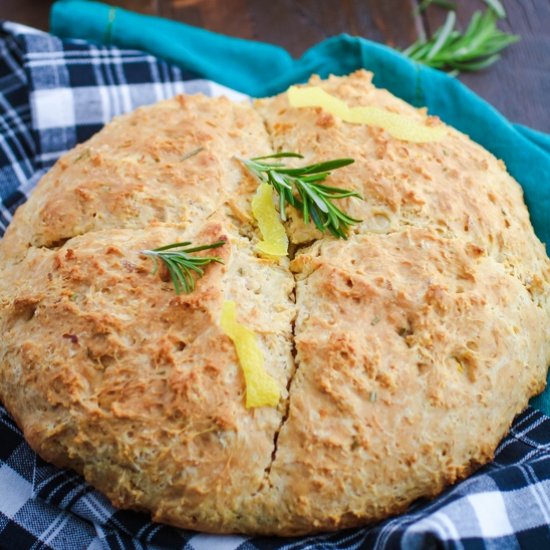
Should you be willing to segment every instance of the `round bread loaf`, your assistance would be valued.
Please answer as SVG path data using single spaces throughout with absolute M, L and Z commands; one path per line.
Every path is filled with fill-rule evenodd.
M 32 448 L 48 461 L 76 470 L 118 506 L 150 511 L 155 520 L 186 528 L 222 533 L 232 532 L 292 535 L 361 525 L 404 510 L 414 499 L 434 495 L 491 459 L 497 445 L 530 397 L 543 389 L 550 357 L 550 262 L 532 229 L 519 185 L 507 174 L 503 164 L 462 134 L 431 118 L 429 125 L 447 128 L 441 140 L 418 144 L 393 138 L 385 129 L 346 122 L 318 107 L 291 107 L 286 93 L 250 104 L 183 95 L 115 119 L 93 138 L 61 157 L 16 214 L 0 246 L 0 362 L 0 398 L 22 429 Z M 275 261 L 254 252 L 260 236 L 250 210 L 258 184 L 239 160 L 281 151 L 301 152 L 304 164 L 348 156 L 356 162 L 333 172 L 326 184 L 358 191 L 364 200 L 349 198 L 338 203 L 360 221 L 344 241 L 319 232 L 289 206 L 287 229 L 292 257 Z M 280 387 L 279 405 L 245 408 L 245 379 L 233 343 L 220 326 L 224 300 L 236 301 L 239 322 L 255 332 L 266 370 Z M 152 261 L 140 252 L 175 242 L 210 243 L 221 239 L 228 242 L 217 251 L 225 263 L 208 265 L 192 293 L 177 295 L 164 273 L 152 273 Z M 371 75 L 362 70 L 349 76 L 310 81 L 351 106 L 373 105 L 423 122 L 427 115 L 371 84 Z

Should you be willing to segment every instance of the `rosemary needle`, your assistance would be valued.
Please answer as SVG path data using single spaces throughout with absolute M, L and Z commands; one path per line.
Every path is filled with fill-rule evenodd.
M 334 200 L 342 199 L 348 197 L 362 197 L 355 191 L 323 185 L 322 182 L 330 175 L 331 171 L 351 164 L 355 161 L 349 158 L 337 159 L 296 168 L 287 167 L 276 159 L 293 158 L 303 158 L 301 154 L 290 152 L 281 152 L 276 154 L 252 158 L 247 160 L 240 159 L 243 163 L 259 180 L 272 186 L 279 195 L 279 209 L 281 220 L 286 221 L 285 205 L 289 204 L 301 211 L 306 224 L 312 220 L 318 229 L 322 231 L 328 230 L 337 238 L 347 238 L 348 227 L 361 221 L 353 218 L 333 204 Z M 265 162 L 272 159 L 276 162 Z
M 504 8 L 500 1 L 501 0 L 484 0 L 485 4 L 494 11 L 494 12 L 498 17 L 498 18 L 502 19 L 506 18 L 506 13 Z
M 183 156 L 181 160 L 183 161 L 188 159 L 196 155 L 204 150 L 204 148 L 202 147 L 198 147 L 185 154 Z
M 190 255 L 200 251 L 222 247 L 227 241 L 218 241 L 211 244 L 189 247 L 193 243 L 187 242 L 174 243 L 150 250 L 142 250 L 141 254 L 150 257 L 154 260 L 154 265 L 153 274 L 157 273 L 159 260 L 163 262 L 167 269 L 177 294 L 182 292 L 189 293 L 193 291 L 195 287 L 195 278 L 193 274 L 201 278 L 204 274 L 202 267 L 212 262 L 220 263 L 224 263 L 220 257 L 198 256 Z
M 456 6 L 454 2 L 452 2 L 445 0 L 424 0 L 415 8 L 414 13 L 416 15 L 425 11 L 428 7 L 432 5 L 436 5 L 444 9 L 451 10 L 456 10 Z

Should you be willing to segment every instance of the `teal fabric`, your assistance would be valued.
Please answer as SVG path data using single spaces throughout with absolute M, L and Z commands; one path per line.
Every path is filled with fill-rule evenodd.
M 325 76 L 332 74 L 346 74 L 362 67 L 373 71 L 375 83 L 416 106 L 427 106 L 429 111 L 468 135 L 504 161 L 509 171 L 522 185 L 534 228 L 541 241 L 550 249 L 550 136 L 510 122 L 486 102 L 454 78 L 411 61 L 392 49 L 359 37 L 340 35 L 327 39 L 305 52 L 301 58 L 295 59 L 284 49 L 270 44 L 228 37 L 173 21 L 139 14 L 95 2 L 80 0 L 59 0 L 53 5 L 51 13 L 51 32 L 63 38 L 79 38 L 98 43 L 115 45 L 119 47 L 144 50 L 202 76 L 255 97 L 271 95 L 282 91 L 292 84 L 306 81 L 313 72 Z M 550 389 L 532 401 L 533 405 L 550 415 Z

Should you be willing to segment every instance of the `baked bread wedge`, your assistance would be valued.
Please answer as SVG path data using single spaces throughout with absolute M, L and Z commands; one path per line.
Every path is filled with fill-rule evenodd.
M 120 507 L 150 512 L 154 520 L 205 532 L 294 535 L 358 526 L 404 511 L 416 499 L 435 495 L 489 461 L 513 419 L 545 385 L 550 356 L 550 261 L 531 226 L 520 188 L 497 159 L 466 136 L 372 85 L 370 73 L 359 71 L 345 77 L 318 78 L 275 97 L 237 104 L 223 98 L 180 96 L 117 118 L 92 138 L 60 158 L 16 214 L 0 245 L 0 397 L 36 452 L 59 467 L 73 468 Z M 308 197 L 294 192 L 294 205 L 280 199 L 275 189 L 262 188 L 249 160 L 267 156 L 292 179 L 303 167 L 348 158 L 322 175 L 333 203 L 351 219 L 334 232 L 303 213 Z M 178 279 L 178 269 L 159 253 L 179 244 L 207 247 L 186 258 L 187 280 Z

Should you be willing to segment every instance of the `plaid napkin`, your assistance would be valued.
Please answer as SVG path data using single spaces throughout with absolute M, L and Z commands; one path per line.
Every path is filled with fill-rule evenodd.
M 115 510 L 106 499 L 72 471 L 58 469 L 41 460 L 29 447 L 8 413 L 0 406 L 0 549 L 112 549 L 261 550 L 321 548 L 325 549 L 386 548 L 550 548 L 550 419 L 534 409 L 529 409 L 517 417 L 509 435 L 501 442 L 493 461 L 468 479 L 447 490 L 434 501 L 417 501 L 407 513 L 367 528 L 293 539 L 263 537 L 215 536 L 180 530 L 153 523 L 144 514 Z M 237 93 L 168 65 L 140 52 L 93 46 L 81 41 L 64 42 L 50 35 L 10 23 L 0 23 L 0 232 L 5 230 L 17 206 L 23 203 L 37 181 L 62 153 L 89 137 L 116 115 L 181 92 L 244 97 Z

